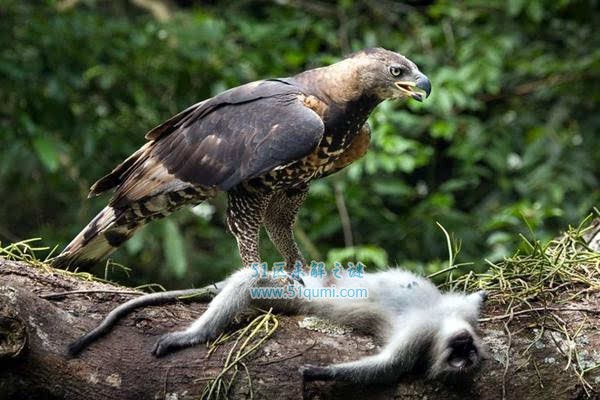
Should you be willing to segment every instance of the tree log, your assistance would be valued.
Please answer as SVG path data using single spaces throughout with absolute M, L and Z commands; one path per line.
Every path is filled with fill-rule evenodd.
M 68 358 L 65 353 L 66 345 L 93 327 L 114 307 L 130 298 L 132 294 L 119 294 L 113 292 L 129 289 L 102 283 L 86 281 L 55 271 L 0 258 L 0 399 L 200 399 L 207 382 L 221 371 L 229 349 L 227 344 L 220 346 L 209 358 L 204 344 L 157 359 L 149 353 L 160 334 L 185 327 L 205 310 L 206 304 L 180 303 L 139 309 L 124 319 L 106 336 L 92 345 L 77 358 Z M 474 399 L 573 399 L 596 398 L 600 381 L 600 367 L 586 373 L 587 389 L 577 375 L 573 359 L 569 366 L 563 352 L 566 341 L 557 333 L 546 333 L 525 353 L 535 334 L 529 327 L 527 313 L 513 317 L 511 334 L 506 334 L 504 310 L 485 309 L 484 316 L 493 319 L 481 324 L 482 335 L 490 354 L 474 377 L 455 383 L 425 381 L 419 376 L 410 376 L 393 385 L 360 386 L 336 382 L 303 382 L 298 370 L 304 363 L 321 364 L 352 360 L 373 353 L 377 347 L 371 338 L 352 332 L 342 334 L 309 330 L 300 326 L 303 316 L 279 316 L 280 325 L 275 334 L 257 349 L 247 364 L 251 382 L 245 373 L 239 374 L 230 389 L 229 398 L 238 399 L 254 398 L 265 399 Z M 592 310 L 600 310 L 600 294 L 596 292 L 567 306 L 589 311 L 555 311 L 575 329 L 584 326 L 577 336 L 579 362 L 592 367 L 600 363 L 600 315 Z M 44 299 L 47 294 L 74 290 L 99 291 Z

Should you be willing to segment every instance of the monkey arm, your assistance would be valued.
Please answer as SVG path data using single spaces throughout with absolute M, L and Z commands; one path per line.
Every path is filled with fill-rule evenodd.
M 364 358 L 360 360 L 346 363 L 337 364 L 321 367 L 322 366 L 305 365 L 301 370 L 305 381 L 326 380 L 341 380 L 359 383 L 369 383 L 375 380 L 382 381 L 390 381 L 396 378 L 397 373 L 394 367 L 393 360 L 386 354 L 381 353 L 376 355 Z
M 415 364 L 431 338 L 426 322 L 412 321 L 405 324 L 405 328 L 398 331 L 380 353 L 355 361 L 325 366 L 306 365 L 300 369 L 306 381 L 322 380 L 342 380 L 365 384 L 380 382 L 390 382 L 395 380 L 400 376 L 414 368 Z

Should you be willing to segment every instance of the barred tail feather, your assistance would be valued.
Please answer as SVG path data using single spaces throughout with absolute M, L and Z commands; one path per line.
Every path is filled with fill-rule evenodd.
M 107 206 L 97 214 L 94 218 L 67 246 L 58 257 L 52 261 L 52 265 L 56 267 L 82 267 L 94 264 L 114 252 L 119 246 L 133 235 L 133 234 L 143 223 L 138 225 L 134 224 L 120 225 L 116 223 L 118 215 L 116 210 L 112 206 Z
M 164 217 L 186 204 L 198 204 L 215 194 L 214 188 L 198 188 L 175 179 L 168 180 L 163 182 L 157 179 L 141 179 L 142 184 L 124 188 L 122 193 L 115 197 L 71 242 L 51 263 L 56 267 L 81 267 L 93 265 L 113 252 L 147 222 Z M 148 194 L 143 191 L 150 191 L 155 193 Z M 123 193 L 135 199 L 127 198 Z

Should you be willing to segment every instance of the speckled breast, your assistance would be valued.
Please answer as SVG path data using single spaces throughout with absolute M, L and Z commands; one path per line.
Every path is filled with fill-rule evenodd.
M 319 178 L 333 169 L 336 161 L 346 148 L 346 146 L 339 148 L 332 148 L 327 145 L 328 136 L 325 136 L 320 144 L 314 152 L 300 160 L 294 162 L 288 165 L 272 170 L 267 174 L 259 178 L 262 184 L 267 187 L 278 190 L 278 189 L 291 188 L 304 185 L 311 180 Z

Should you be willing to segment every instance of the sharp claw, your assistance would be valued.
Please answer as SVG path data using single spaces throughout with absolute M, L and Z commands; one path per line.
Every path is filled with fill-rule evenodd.
M 301 286 L 305 286 L 303 279 L 299 276 L 295 277 L 294 276 L 293 274 L 287 273 L 286 276 L 286 278 L 290 284 L 294 285 L 296 283 L 300 284 Z

